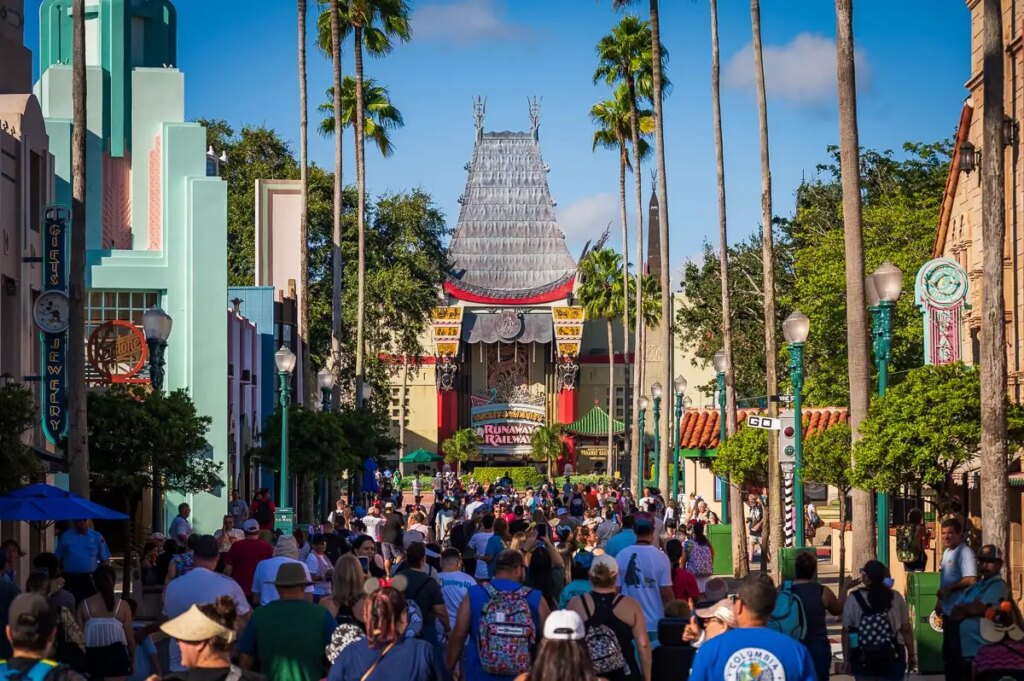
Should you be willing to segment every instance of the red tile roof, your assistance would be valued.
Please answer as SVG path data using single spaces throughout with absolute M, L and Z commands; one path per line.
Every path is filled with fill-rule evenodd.
M 710 409 L 689 409 L 684 412 L 680 426 L 681 437 L 680 449 L 716 449 L 719 443 L 719 411 Z M 816 433 L 831 427 L 841 422 L 848 423 L 848 411 L 846 407 L 803 408 L 802 419 L 805 437 L 811 437 Z M 764 413 L 762 409 L 739 409 L 737 413 L 737 426 L 742 427 L 748 415 Z

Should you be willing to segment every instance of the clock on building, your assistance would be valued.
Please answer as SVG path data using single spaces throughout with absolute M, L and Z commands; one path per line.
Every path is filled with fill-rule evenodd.
M 43 332 L 56 334 L 64 332 L 69 327 L 69 299 L 65 292 L 57 290 L 42 292 L 36 300 L 34 308 L 34 318 L 37 325 Z

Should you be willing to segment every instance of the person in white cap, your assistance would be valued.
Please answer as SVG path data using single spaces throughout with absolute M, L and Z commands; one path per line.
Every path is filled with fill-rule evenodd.
M 571 679 L 575 681 L 596 681 L 600 678 L 594 671 L 590 652 L 585 641 L 586 633 L 583 621 L 578 613 L 571 610 L 555 610 L 547 618 L 544 625 L 543 638 L 535 661 L 530 671 L 519 675 L 515 681 L 546 681 L 552 679 Z

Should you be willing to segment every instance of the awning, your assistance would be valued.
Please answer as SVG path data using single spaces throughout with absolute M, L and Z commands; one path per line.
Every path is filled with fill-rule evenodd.
M 519 313 L 510 309 L 498 312 L 474 312 L 466 309 L 463 316 L 461 340 L 466 343 L 494 343 L 498 342 L 509 343 L 550 343 L 553 339 L 553 323 L 549 310 L 542 313 Z
M 575 435 L 590 437 L 608 436 L 609 428 L 609 415 L 596 404 L 587 414 L 573 422 L 564 426 L 565 432 Z M 626 427 L 622 421 L 612 420 L 613 435 L 620 435 L 624 433 Z

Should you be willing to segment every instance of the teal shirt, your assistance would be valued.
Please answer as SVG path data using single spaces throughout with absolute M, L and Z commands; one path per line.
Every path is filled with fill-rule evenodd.
M 614 557 L 622 550 L 636 543 L 636 535 L 634 531 L 630 529 L 624 529 L 611 537 L 608 541 L 605 548 L 606 553 Z
M 563 590 L 559 600 L 559 609 L 566 609 L 569 601 L 575 597 L 592 591 L 592 585 L 589 579 L 575 579 L 570 582 Z
M 960 604 L 967 604 L 982 600 L 987 606 L 996 607 L 1002 599 L 1010 598 L 1008 586 L 1000 576 L 995 576 L 976 583 L 964 590 Z M 962 656 L 966 659 L 971 659 L 975 657 L 979 648 L 986 643 L 980 636 L 980 617 L 968 617 L 961 622 L 960 633 Z

